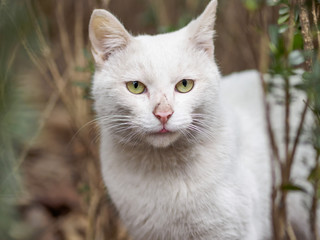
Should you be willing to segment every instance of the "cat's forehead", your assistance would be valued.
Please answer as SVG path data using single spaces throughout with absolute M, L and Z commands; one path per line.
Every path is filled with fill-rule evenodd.
M 146 35 L 135 37 L 133 42 L 129 45 L 125 55 L 122 57 L 126 64 L 129 75 L 133 71 L 138 75 L 144 75 L 147 82 L 149 79 L 162 78 L 162 81 L 176 81 L 176 79 L 174 78 L 189 77 L 181 75 L 186 74 L 187 70 L 191 73 L 194 64 L 194 60 L 192 54 L 188 53 L 188 40 L 183 31 L 182 31 L 165 34 L 155 35 L 154 36 Z
M 185 37 L 184 31 L 179 30 L 181 31 L 169 33 L 156 35 L 143 35 L 135 37 L 132 46 L 137 56 L 142 56 L 150 61 L 161 61 L 168 62 L 168 59 L 172 61 L 179 58 L 186 51 L 187 45 L 187 40 Z
M 186 34 L 185 29 L 180 29 L 180 30 L 173 32 L 154 35 L 141 35 L 134 37 L 135 41 L 139 42 L 142 46 L 146 48 L 163 47 L 163 49 L 166 49 L 174 47 L 175 49 L 177 46 L 181 46 L 184 43 L 186 43 L 187 38 Z

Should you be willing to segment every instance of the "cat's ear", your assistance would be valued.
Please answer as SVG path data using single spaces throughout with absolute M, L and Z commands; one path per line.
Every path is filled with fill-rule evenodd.
M 218 0 L 211 0 L 211 1 L 206 8 L 202 14 L 196 19 L 189 23 L 188 27 L 187 25 L 187 30 L 189 35 L 189 39 L 191 40 L 193 44 L 195 44 L 198 49 L 203 50 L 211 57 L 213 57 L 214 49 L 213 41 L 214 33 L 214 26 L 216 17 L 217 1 Z
M 123 49 L 128 45 L 132 37 L 131 36 L 117 18 L 106 10 L 96 9 L 92 13 L 89 25 L 89 36 L 92 46 L 92 53 L 94 57 L 96 64 L 100 65 L 104 63 L 112 53 L 118 50 Z

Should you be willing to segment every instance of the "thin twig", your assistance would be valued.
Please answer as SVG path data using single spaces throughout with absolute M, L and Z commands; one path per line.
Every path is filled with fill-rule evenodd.
M 46 72 L 46 68 L 45 67 L 37 56 L 37 55 L 28 44 L 25 34 L 23 34 L 21 30 L 17 25 L 12 16 L 10 13 L 9 9 L 8 11 L 3 11 L 7 13 L 9 18 L 14 26 L 17 32 L 20 39 L 20 41 L 22 45 L 26 51 L 30 59 L 38 69 L 40 73 L 44 76 L 46 76 Z M 33 17 L 34 23 L 36 23 L 36 20 L 34 14 L 29 14 Z M 45 77 L 45 79 L 50 85 L 50 82 L 47 77 Z M 27 1 L 28 5 L 27 5 L 28 7 L 30 3 L 28 2 Z M 2 7 L 6 7 L 4 4 Z M 30 11 L 30 9 L 27 10 Z
M 26 51 L 28 56 L 32 62 L 38 70 L 40 74 L 41 74 L 43 78 L 50 87 L 54 88 L 54 86 L 52 82 L 48 76 L 47 72 L 47 68 L 45 64 L 43 64 L 43 63 L 37 55 L 28 44 L 25 38 L 21 39 L 21 41 L 23 46 Z
M 75 6 L 75 24 L 74 28 L 75 40 L 75 46 L 74 44 L 75 50 L 74 48 L 76 64 L 78 66 L 83 66 L 84 64 L 84 60 L 85 60 L 83 55 L 84 43 L 83 38 L 84 40 L 83 31 L 83 21 L 84 17 L 83 8 L 83 1 L 79 1 L 74 4 Z
M 270 142 L 273 152 L 274 155 L 276 159 L 279 164 L 281 163 L 280 158 L 278 147 L 278 146 L 276 142 L 274 132 L 272 128 L 271 117 L 270 109 L 270 105 L 267 101 L 266 90 L 266 84 L 263 76 L 261 72 L 260 75 L 260 81 L 262 85 L 263 88 L 263 92 L 264 96 L 263 97 L 263 101 L 265 109 L 265 114 L 267 122 L 267 126 L 268 134 L 270 138 Z
M 32 139 L 28 141 L 28 143 L 23 150 L 16 165 L 14 169 L 14 172 L 18 171 L 18 170 L 22 164 L 31 148 L 38 137 L 44 126 L 51 114 L 55 106 L 59 99 L 59 94 L 55 92 L 50 96 L 50 97 L 42 114 L 39 121 L 39 126 L 32 138 Z
M 296 1 L 292 0 L 291 5 L 292 3 L 291 9 L 290 7 L 289 24 L 289 28 L 287 34 L 287 43 L 289 47 L 289 51 L 290 53 L 293 49 L 294 45 L 294 40 L 295 22 L 295 9 Z
M 291 169 L 291 165 L 289 164 L 290 160 L 289 152 L 290 136 L 290 100 L 291 96 L 290 91 L 290 85 L 289 80 L 287 77 L 283 80 L 285 80 L 285 149 L 286 165 L 287 163 L 286 170 L 287 174 L 284 174 L 287 176 L 282 175 L 282 177 L 284 181 L 288 181 L 289 179 L 289 173 Z
M 168 10 L 166 8 L 165 2 L 164 2 L 161 0 L 149 0 L 151 6 L 152 6 L 156 9 L 157 9 L 158 14 L 157 16 L 159 20 L 159 25 L 162 26 L 169 26 L 171 22 L 168 14 Z
M 8 62 L 7 61 L 6 71 L 4 75 L 3 81 L 4 81 L 2 86 L 6 86 L 5 85 L 9 79 L 8 76 L 15 59 L 16 59 L 17 52 L 20 46 L 20 44 L 16 44 L 16 45 L 11 52 Z M 0 92 L 0 97 L 4 97 L 5 95 L 5 88 L 3 87 L 0 88 L 1 94 Z M 0 99 L 0 102 L 3 104 L 5 104 L 5 101 L 2 99 Z
M 290 100 L 291 96 L 290 91 L 290 86 L 289 79 L 290 78 L 286 77 L 284 78 L 285 84 L 285 117 L 284 121 L 285 127 L 285 160 L 282 164 L 281 169 L 281 186 L 283 186 L 289 183 L 289 179 L 291 170 L 291 165 L 289 164 L 290 160 L 289 148 L 290 140 Z M 290 232 L 289 225 L 287 219 L 287 207 L 286 203 L 287 197 L 288 192 L 284 190 L 284 191 L 281 192 L 281 196 L 279 206 L 279 217 L 281 226 L 280 237 L 282 239 L 284 239 L 287 234 L 290 239 L 292 239 L 296 238 L 295 237 L 293 231 Z
M 60 40 L 61 45 L 64 58 L 67 66 L 71 67 L 74 66 L 74 60 L 72 56 L 71 48 L 70 43 L 69 36 L 68 32 L 66 28 L 65 18 L 64 16 L 63 7 L 64 1 L 58 1 L 57 4 L 56 14 L 56 18 L 58 23 L 57 25 L 58 25 Z
M 315 1 L 312 1 L 312 13 L 314 25 L 316 26 L 317 34 L 318 45 L 320 48 L 320 33 L 318 25 L 318 17 L 319 17 L 316 10 L 316 5 Z
M 288 224 L 287 231 L 289 239 L 290 240 L 297 240 L 296 236 L 295 235 L 294 231 L 291 224 L 290 225 L 290 221 Z
M 305 105 L 301 114 L 301 116 L 298 128 L 297 129 L 294 142 L 292 149 L 290 153 L 290 158 L 288 163 L 290 167 L 292 166 L 296 151 L 299 143 L 300 137 L 302 133 L 302 130 L 304 125 L 305 119 L 309 105 L 309 99 L 307 99 L 305 103 Z
M 12 64 L 13 66 L 14 61 L 16 58 L 18 50 L 21 45 L 20 44 L 16 44 L 16 45 L 13 49 L 11 53 L 7 62 L 6 71 L 4 75 L 4 81 L 6 81 L 8 76 L 8 74 L 11 70 Z
M 273 236 L 275 240 L 281 240 L 280 236 L 281 236 L 282 229 L 278 213 L 279 213 L 278 207 L 276 201 L 278 193 L 276 185 L 276 167 L 278 167 L 274 165 L 275 161 L 279 167 L 281 164 L 279 152 L 272 127 L 270 111 L 270 106 L 267 100 L 266 89 L 266 83 L 264 77 L 262 73 L 260 73 L 260 80 L 263 91 L 263 102 L 265 110 L 265 116 L 267 123 L 267 129 L 269 137 L 272 152 L 270 161 L 271 167 L 272 186 L 271 199 L 272 200 L 271 205 L 271 212 L 273 228 Z

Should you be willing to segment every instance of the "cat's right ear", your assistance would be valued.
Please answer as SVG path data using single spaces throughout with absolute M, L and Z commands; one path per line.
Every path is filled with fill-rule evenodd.
M 132 37 L 131 36 L 117 18 L 106 10 L 96 9 L 92 13 L 89 25 L 89 36 L 92 46 L 92 53 L 95 61 L 98 66 L 103 64 L 109 57 L 113 53 L 118 50 L 123 49 L 127 46 L 130 41 Z
M 188 31 L 189 31 L 190 39 L 195 46 L 199 49 L 204 51 L 211 57 L 209 58 L 213 58 L 214 47 L 213 43 L 214 31 L 214 25 L 216 17 L 217 4 L 217 0 L 211 0 L 202 14 L 196 19 L 189 23 L 187 27 Z

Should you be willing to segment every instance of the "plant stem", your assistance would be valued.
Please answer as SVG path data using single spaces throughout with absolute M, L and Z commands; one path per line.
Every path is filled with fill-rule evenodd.
M 289 165 L 290 159 L 289 153 L 290 135 L 290 100 L 291 96 L 290 91 L 290 87 L 289 78 L 287 77 L 284 79 L 285 83 L 285 149 L 286 167 L 285 176 L 283 176 L 285 181 L 288 181 L 289 179 L 289 174 L 291 167 L 290 163 Z
M 319 21 L 318 20 L 318 16 L 319 18 L 318 12 L 316 6 L 316 2 L 314 1 L 312 1 L 312 13 L 314 26 L 316 27 L 317 38 L 318 46 L 319 49 L 320 45 L 320 31 L 318 25 Z M 318 60 L 320 60 L 320 51 L 318 51 Z M 319 11 L 319 8 L 318 9 Z
M 305 0 L 299 0 L 300 16 L 301 32 L 303 36 L 304 43 L 304 47 L 306 51 L 312 51 L 314 48 L 310 27 L 308 12 L 305 5 Z M 311 70 L 312 66 L 312 58 L 310 57 L 306 58 L 307 70 Z
M 302 111 L 300 120 L 296 135 L 295 135 L 293 147 L 291 151 L 290 156 L 289 163 L 287 163 L 291 166 L 293 162 L 294 158 L 297 148 L 299 142 L 303 127 L 305 120 L 305 119 L 309 104 L 309 99 L 307 99 L 305 103 L 305 105 L 303 111 Z
M 312 185 L 313 189 L 312 206 L 311 204 L 310 215 L 310 225 L 312 237 L 312 240 L 319 240 L 317 225 L 317 212 L 318 202 L 318 198 L 317 194 L 319 186 L 319 180 L 320 180 L 318 176 L 319 174 L 319 160 L 320 152 L 318 151 L 316 155 L 315 161 L 316 163 L 314 167 L 315 174 L 316 176 Z
M 67 66 L 74 66 L 74 65 L 71 48 L 70 44 L 68 30 L 67 32 L 64 14 L 63 10 L 64 8 L 64 4 L 66 4 L 62 1 L 58 1 L 57 3 L 57 7 L 55 13 L 56 13 L 56 17 L 58 24 L 59 36 L 64 58 L 65 58 L 65 62 Z
M 274 132 L 272 128 L 271 118 L 270 113 L 270 105 L 267 101 L 266 90 L 266 83 L 264 77 L 262 73 L 260 73 L 260 79 L 261 85 L 263 89 L 263 101 L 265 112 L 265 116 L 267 123 L 267 129 L 269 137 L 271 148 L 270 165 L 271 163 L 271 178 L 272 184 L 271 201 L 272 199 L 271 206 L 271 212 L 273 228 L 273 239 L 276 240 L 281 240 L 281 232 L 283 232 L 280 221 L 279 216 L 279 208 L 276 200 L 277 200 L 278 191 L 276 185 L 276 168 L 281 165 L 280 157 L 278 147 L 275 139 Z M 278 164 L 275 166 L 274 162 Z

